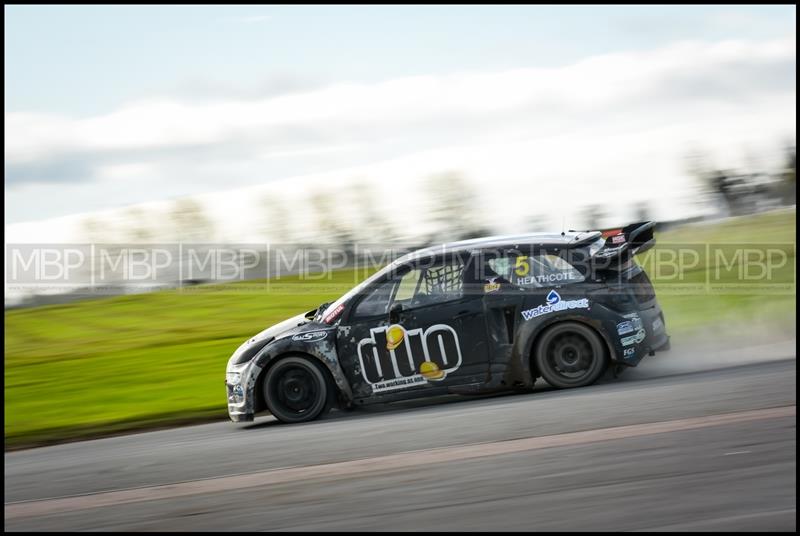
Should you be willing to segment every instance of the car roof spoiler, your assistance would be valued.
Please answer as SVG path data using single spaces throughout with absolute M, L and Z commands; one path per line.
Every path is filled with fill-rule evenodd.
M 622 263 L 637 255 L 650 249 L 655 245 L 654 230 L 656 223 L 652 221 L 647 221 L 630 224 L 621 228 L 613 228 L 600 230 L 602 236 L 606 241 L 604 247 L 594 254 L 594 258 Z

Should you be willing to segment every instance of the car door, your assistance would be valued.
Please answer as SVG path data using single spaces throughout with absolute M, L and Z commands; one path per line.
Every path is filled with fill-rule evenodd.
M 489 382 L 501 381 L 511 363 L 516 330 L 520 319 L 519 315 L 525 294 L 512 283 L 514 265 L 509 263 L 509 256 L 503 252 L 493 252 L 488 254 L 481 253 L 474 258 L 476 274 L 476 285 L 481 286 L 488 341 L 489 345 L 490 373 Z
M 396 272 L 377 282 L 358 296 L 340 324 L 338 346 L 341 365 L 350 378 L 355 397 L 466 384 L 483 381 L 486 375 L 488 354 L 481 296 L 464 291 L 463 283 L 465 259 L 457 255 L 439 259 L 422 260 L 400 267 Z

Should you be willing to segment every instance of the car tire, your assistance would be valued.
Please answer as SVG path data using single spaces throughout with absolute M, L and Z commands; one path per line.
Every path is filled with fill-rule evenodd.
M 534 351 L 534 356 L 537 370 L 550 386 L 558 388 L 582 387 L 594 383 L 606 369 L 607 359 L 605 346 L 599 335 L 592 328 L 577 322 L 562 322 L 548 328 L 537 340 Z
M 262 386 L 265 401 L 269 412 L 279 420 L 286 423 L 296 423 L 310 421 L 326 413 L 330 408 L 335 390 L 322 366 L 314 360 L 296 356 L 282 358 L 267 370 Z

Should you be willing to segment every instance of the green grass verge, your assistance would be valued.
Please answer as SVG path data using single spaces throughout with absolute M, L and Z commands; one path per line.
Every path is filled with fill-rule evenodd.
M 336 272 L 331 280 L 308 283 L 295 278 L 282 280 L 280 284 L 252 281 L 91 300 L 69 304 L 7 311 L 5 317 L 5 448 L 43 443 L 187 420 L 192 415 L 200 420 L 226 417 L 224 369 L 228 357 L 242 341 L 275 322 L 314 308 L 343 294 L 366 275 L 350 270 Z
M 7 311 L 5 315 L 5 434 L 7 449 L 144 428 L 150 428 L 226 417 L 223 372 L 228 355 L 245 339 L 269 325 L 338 297 L 368 274 L 345 270 L 336 272 L 330 280 L 311 282 L 285 278 L 280 284 L 252 281 L 91 300 L 76 303 Z M 791 290 L 764 294 L 725 292 L 709 287 L 687 293 L 681 286 L 706 284 L 715 262 L 703 259 L 679 281 L 669 273 L 653 276 L 672 336 L 707 332 L 717 326 L 771 326 L 794 332 L 795 319 L 794 263 L 795 211 L 761 215 L 725 223 L 686 228 L 658 235 L 660 251 L 668 250 L 670 244 L 740 242 L 750 243 L 781 242 L 791 244 L 789 266 L 777 271 L 773 281 L 793 284 Z M 733 271 L 713 278 L 715 284 L 737 281 Z
M 757 334 L 794 335 L 796 322 L 795 250 L 796 244 L 795 209 L 727 220 L 727 222 L 687 226 L 657 235 L 657 248 L 636 258 L 645 267 L 653 282 L 667 321 L 668 331 L 675 336 L 708 335 L 713 327 L 717 336 L 752 338 Z M 669 256 L 685 254 L 685 268 L 678 273 L 670 269 Z M 751 262 L 739 263 L 733 262 L 737 254 L 749 256 Z M 768 254 L 763 263 L 758 260 L 762 251 Z M 656 263 L 659 255 L 668 262 Z

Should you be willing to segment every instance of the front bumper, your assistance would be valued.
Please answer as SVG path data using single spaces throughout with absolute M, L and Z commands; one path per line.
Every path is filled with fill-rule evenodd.
M 241 412 L 237 409 L 232 409 L 230 405 L 228 411 L 229 417 L 232 422 L 250 422 L 254 421 L 254 414 L 252 413 Z
M 260 371 L 261 370 L 250 362 L 242 365 L 229 365 L 225 379 L 228 412 L 229 418 L 234 422 L 250 422 L 254 420 L 256 402 L 255 398 L 256 394 L 255 388 Z

